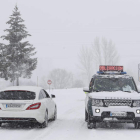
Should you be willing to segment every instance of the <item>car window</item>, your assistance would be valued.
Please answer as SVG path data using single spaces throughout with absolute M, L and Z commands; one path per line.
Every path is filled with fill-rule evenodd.
M 48 98 L 47 97 L 45 93 L 44 90 L 41 90 L 42 94 L 44 98 Z
M 44 98 L 42 93 L 42 89 L 39 94 L 39 100 L 40 100 Z
M 89 90 L 92 91 L 93 90 L 94 80 L 93 78 L 92 78 L 89 85 Z
M 95 81 L 94 90 L 97 91 L 128 91 L 126 92 L 130 91 L 129 92 L 133 90 L 136 91 L 136 90 L 133 80 L 130 78 L 96 78 Z
M 45 93 L 47 98 L 50 98 L 49 94 L 44 90 L 43 90 Z
M 2 91 L 4 92 L 0 92 L 0 100 L 34 100 L 36 96 L 37 95 L 33 92 L 27 91 Z
M 94 79 L 92 78 L 89 86 L 92 87 L 94 84 Z

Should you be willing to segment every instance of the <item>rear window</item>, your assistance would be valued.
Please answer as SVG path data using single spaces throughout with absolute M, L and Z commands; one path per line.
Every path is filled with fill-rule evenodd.
M 5 92 L 0 92 L 0 100 L 34 100 L 35 98 L 36 97 L 34 92 L 26 91 L 3 91 Z

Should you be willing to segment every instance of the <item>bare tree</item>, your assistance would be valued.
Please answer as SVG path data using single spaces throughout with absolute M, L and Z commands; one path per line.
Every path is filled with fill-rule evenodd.
M 84 85 L 83 80 L 75 80 L 73 84 L 73 88 L 80 88 L 84 87 Z
M 52 86 L 57 89 L 61 89 L 69 87 L 71 87 L 73 83 L 73 75 L 65 70 L 63 69 L 55 69 L 51 71 L 48 77 L 49 77 L 49 80 L 50 78 L 52 82 Z
M 109 50 L 108 43 L 106 39 L 104 37 L 102 40 L 102 45 L 101 43 L 102 47 L 101 45 L 102 49 L 102 53 L 103 57 L 102 58 L 102 62 L 106 65 L 108 61 L 109 53 L 108 54 Z
M 114 65 L 118 63 L 119 59 L 119 55 L 116 49 L 115 44 L 113 44 L 113 43 L 110 39 L 109 44 L 109 54 L 108 52 L 109 56 L 109 64 L 110 64 Z
M 96 66 L 104 64 L 102 65 L 113 65 L 117 64 L 118 60 L 119 60 L 119 56 L 117 51 L 115 47 L 115 44 L 111 41 L 113 40 L 107 41 L 107 39 L 103 38 L 102 37 L 101 43 L 98 37 L 96 37 L 94 41 L 94 44 L 92 46 L 92 54 L 94 59 L 92 60 L 95 62 Z
M 94 40 L 94 42 L 92 46 L 92 50 L 91 53 L 92 51 L 93 60 L 96 66 L 96 70 L 98 66 L 98 65 L 102 64 L 102 60 L 101 47 L 100 48 L 101 45 L 100 44 L 99 37 L 96 37 Z
M 119 56 L 117 51 L 115 47 L 115 44 L 110 40 L 111 41 L 106 41 L 108 40 L 104 38 L 100 41 L 99 37 L 96 37 L 94 40 L 94 42 L 91 48 L 86 47 L 82 47 L 78 56 L 79 60 L 80 66 L 77 67 L 85 74 L 87 81 L 88 84 L 90 80 L 92 75 L 93 75 L 96 70 L 98 70 L 100 64 L 101 65 L 113 65 L 117 64 L 118 60 L 119 60 Z
M 83 74 L 85 74 L 87 78 L 87 82 L 89 82 L 91 78 L 92 73 L 93 75 L 92 69 L 93 71 L 93 56 L 91 50 L 91 48 L 88 48 L 83 46 L 80 51 L 79 55 L 78 56 L 80 64 L 79 66 L 78 64 L 79 69 L 82 70 Z
M 119 56 L 115 47 L 115 44 L 113 44 L 112 40 L 108 41 L 104 38 L 102 40 L 102 44 L 101 48 L 102 46 L 103 57 L 102 58 L 103 64 L 108 65 L 114 65 L 118 62 L 119 58 Z

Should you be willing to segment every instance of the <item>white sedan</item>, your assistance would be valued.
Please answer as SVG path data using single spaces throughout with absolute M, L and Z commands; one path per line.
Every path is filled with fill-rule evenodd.
M 55 103 L 52 99 L 53 98 L 55 98 L 55 95 L 51 95 L 51 97 L 47 92 L 47 91 L 40 87 L 30 86 L 15 86 L 6 88 L 5 89 L 0 91 L 0 126 L 2 123 L 21 122 L 31 122 L 36 123 L 36 121 L 39 125 L 39 126 L 43 128 L 48 126 L 48 121 L 49 119 L 54 120 L 56 120 L 57 116 L 57 107 Z

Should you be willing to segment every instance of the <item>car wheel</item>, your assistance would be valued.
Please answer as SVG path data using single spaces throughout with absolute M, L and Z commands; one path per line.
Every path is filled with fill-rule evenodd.
M 87 112 L 87 119 L 88 117 L 87 121 L 87 125 L 88 129 L 96 128 L 96 122 L 94 121 L 90 121 L 90 116 Z
M 93 128 L 96 129 L 96 122 L 93 122 Z
M 55 121 L 57 118 L 57 108 L 55 107 L 54 115 L 52 120 Z
M 106 125 L 104 126 L 110 128 L 111 127 L 111 123 L 107 121 L 108 122 L 103 123 Z
M 87 127 L 88 129 L 92 129 L 93 127 L 93 123 L 87 122 Z
M 138 122 L 137 127 L 138 130 L 140 127 L 140 122 Z
M 94 128 L 95 130 L 96 126 L 96 122 L 90 122 L 92 123 L 88 122 L 87 125 L 88 129 L 90 129 Z
M 88 114 L 85 108 L 85 121 L 88 122 Z
M 40 125 L 42 129 L 43 128 L 44 128 L 48 126 L 48 115 L 47 110 L 44 117 L 44 122 Z
M 137 128 L 138 130 L 139 124 L 138 122 L 134 122 L 134 126 L 136 130 Z

